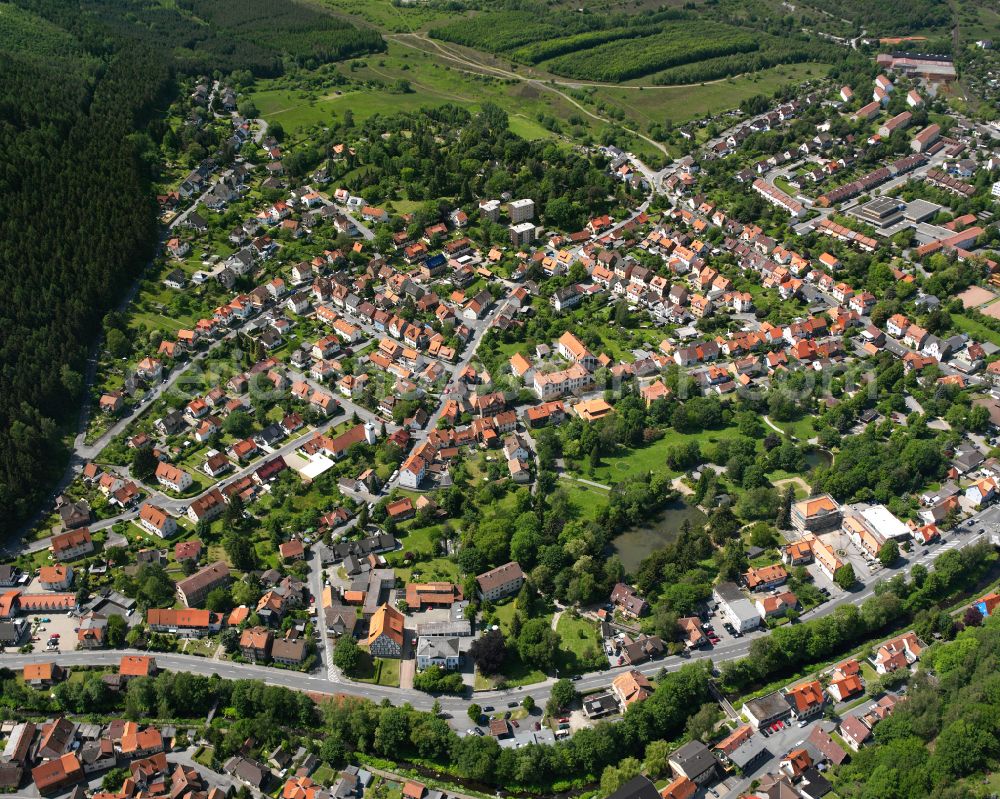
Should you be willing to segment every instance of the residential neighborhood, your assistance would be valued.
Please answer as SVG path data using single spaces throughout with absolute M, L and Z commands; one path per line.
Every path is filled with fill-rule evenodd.
M 998 599 L 995 569 L 1000 535 L 1000 130 L 948 101 L 956 60 L 872 44 L 863 81 L 812 78 L 793 95 L 764 95 L 677 133 L 690 145 L 655 170 L 633 151 L 551 135 L 548 168 L 533 150 L 521 175 L 507 175 L 478 140 L 513 136 L 491 108 L 343 121 L 291 135 L 254 105 L 238 75 L 188 78 L 174 109 L 185 128 L 226 134 L 213 156 L 163 169 L 159 241 L 140 295 L 107 318 L 67 476 L 37 519 L 5 545 L 0 572 L 0 664 L 5 691 L 0 782 L 14 795 L 89 798 L 468 799 L 510 783 L 512 796 L 809 798 L 832 795 L 839 776 L 910 710 L 960 667 L 958 652 L 988 647 Z M 435 192 L 420 194 L 412 184 L 419 167 L 434 173 Z M 557 197 L 545 171 L 587 188 Z M 949 742 L 944 712 L 925 741 Z

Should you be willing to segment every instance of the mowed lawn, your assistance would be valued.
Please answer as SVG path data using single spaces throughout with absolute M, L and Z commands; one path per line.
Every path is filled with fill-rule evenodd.
M 592 663 L 594 658 L 600 655 L 601 643 L 597 627 L 593 622 L 579 617 L 573 617 L 568 612 L 562 614 L 557 622 L 556 631 L 560 638 L 560 643 L 556 658 L 556 662 L 560 675 L 583 673 L 593 668 Z
M 608 492 L 602 489 L 591 486 L 569 479 L 560 479 L 556 487 L 565 492 L 575 507 L 579 510 L 581 519 L 593 520 L 601 508 L 608 504 Z
M 354 679 L 360 682 L 392 687 L 398 687 L 400 680 L 400 659 L 372 657 L 364 651 L 357 673 Z
M 696 440 L 703 449 L 721 440 L 737 438 L 738 433 L 734 427 L 720 430 L 712 430 L 689 434 L 680 433 L 673 430 L 667 431 L 664 437 L 646 446 L 633 449 L 624 449 L 618 454 L 601 458 L 600 464 L 590 475 L 589 464 L 578 464 L 569 470 L 578 475 L 608 485 L 649 472 L 658 473 L 671 473 L 671 469 L 667 466 L 666 455 L 669 449 L 676 445 Z

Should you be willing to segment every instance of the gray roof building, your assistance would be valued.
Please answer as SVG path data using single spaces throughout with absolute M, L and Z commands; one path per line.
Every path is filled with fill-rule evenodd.
M 690 741 L 678 749 L 670 756 L 669 761 L 672 770 L 676 776 L 684 776 L 701 786 L 713 780 L 718 774 L 717 762 L 709 749 L 699 741 Z

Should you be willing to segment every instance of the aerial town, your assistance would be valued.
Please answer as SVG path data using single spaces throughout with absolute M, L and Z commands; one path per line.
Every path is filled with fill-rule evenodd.
M 455 149 L 471 119 L 411 118 L 401 126 L 376 117 L 323 147 L 321 165 L 302 174 L 302 152 L 318 141 L 277 134 L 267 118 L 240 114 L 240 90 L 218 75 L 189 80 L 178 103 L 182 115 L 222 130 L 231 158 L 209 153 L 157 197 L 163 236 L 136 298 L 109 317 L 70 471 L 36 522 L 5 547 L 0 571 L 1 787 L 15 795 L 105 799 L 482 797 L 507 782 L 612 799 L 832 797 L 887 724 L 927 682 L 925 659 L 942 674 L 953 638 L 989 624 L 996 607 L 1000 504 L 1000 126 L 960 113 L 943 98 L 957 71 L 949 58 L 884 48 L 863 84 L 812 77 L 795 96 L 679 129 L 688 148 L 660 170 L 613 144 L 574 146 L 574 157 L 598 170 L 605 212 L 562 228 L 552 197 L 470 190 L 455 204 L 404 201 L 383 183 L 358 188 L 359 169 L 385 161 L 392 176 L 412 171 L 421 138 Z M 593 763 L 597 783 L 575 783 L 574 757 Z M 429 767 L 462 753 L 486 770 Z

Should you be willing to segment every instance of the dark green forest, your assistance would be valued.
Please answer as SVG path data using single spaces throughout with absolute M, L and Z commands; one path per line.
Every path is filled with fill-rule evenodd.
M 0 534 L 7 534 L 28 516 L 63 469 L 66 458 L 64 436 L 75 424 L 83 387 L 87 344 L 96 337 L 102 317 L 120 298 L 152 254 L 156 236 L 156 221 L 148 168 L 156 156 L 155 143 L 145 131 L 168 102 L 179 74 L 250 68 L 257 75 L 279 74 L 287 61 L 316 62 L 383 49 L 381 37 L 329 18 L 314 20 L 294 3 L 285 3 L 265 36 L 254 36 L 277 2 L 211 2 L 211 17 L 207 22 L 148 0 L 19 0 L 0 4 L 0 220 L 0 476 Z M 300 23 L 322 35 L 322 42 L 301 30 Z

